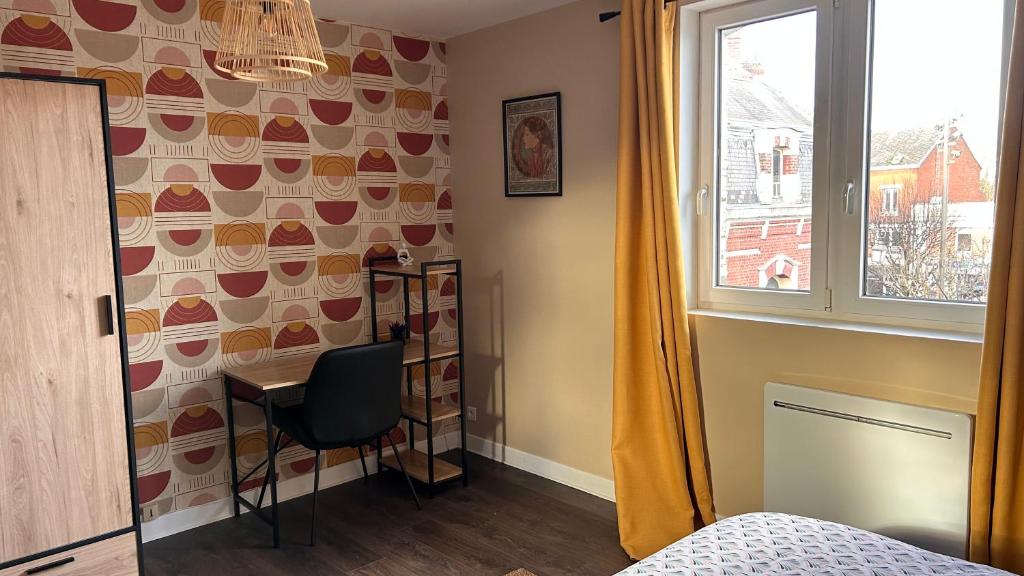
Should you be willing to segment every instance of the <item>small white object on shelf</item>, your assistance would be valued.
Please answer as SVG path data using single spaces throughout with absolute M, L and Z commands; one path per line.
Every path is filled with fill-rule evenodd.
M 401 248 L 397 254 L 397 259 L 399 263 L 403 266 L 411 266 L 415 260 L 411 257 L 410 253 L 405 244 L 403 244 Z

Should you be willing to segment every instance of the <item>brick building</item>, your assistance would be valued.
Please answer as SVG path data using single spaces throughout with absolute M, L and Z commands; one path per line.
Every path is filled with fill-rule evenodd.
M 720 283 L 731 286 L 752 287 L 776 289 L 809 289 L 809 279 L 811 256 L 811 205 L 763 205 L 751 204 L 731 209 L 729 218 L 722 223 L 725 239 L 725 255 L 720 260 Z
M 744 69 L 731 75 L 723 93 L 726 126 L 721 159 L 721 196 L 719 281 L 722 286 L 808 290 L 810 286 L 811 240 L 811 201 L 813 141 L 811 120 L 776 90 L 760 80 L 756 66 L 744 65 Z M 910 218 L 925 208 L 938 206 L 945 191 L 948 195 L 947 226 L 955 229 L 956 251 L 978 249 L 990 241 L 993 204 L 982 187 L 981 167 L 962 134 L 952 126 L 944 143 L 942 126 L 872 133 L 869 182 L 870 244 L 869 259 L 878 262 L 894 237 L 883 232 L 901 217 Z M 943 188 L 948 174 L 948 191 Z
M 728 81 L 723 84 L 723 123 L 726 127 L 720 160 L 722 215 L 720 222 L 721 257 L 719 261 L 719 280 L 722 285 L 779 289 L 809 289 L 811 222 L 811 185 L 813 146 L 813 126 L 809 115 L 794 105 L 779 91 L 763 81 L 760 66 L 747 62 L 727 70 Z M 740 38 L 734 32 L 727 40 L 729 49 L 735 54 L 739 52 Z
M 886 283 L 885 277 L 894 279 L 914 268 L 914 258 L 907 259 L 906 251 L 917 249 L 929 235 L 928 230 L 944 230 L 946 249 L 944 254 L 928 254 L 921 264 L 934 269 L 933 285 L 942 285 L 947 297 L 970 300 L 985 292 L 995 206 L 982 184 L 982 168 L 963 135 L 955 126 L 937 126 L 873 133 L 871 144 L 871 168 L 869 181 L 868 278 L 869 293 L 900 295 L 899 282 Z M 944 257 L 947 263 L 944 268 L 937 264 Z M 945 222 L 941 218 L 945 199 Z
M 891 211 L 901 206 L 934 202 L 933 198 L 941 199 L 948 167 L 948 202 L 953 203 L 984 202 L 988 200 L 981 188 L 981 166 L 961 133 L 954 127 L 949 128 L 949 138 L 943 143 L 944 126 L 916 128 L 893 132 L 872 132 L 871 144 L 870 200 L 872 205 Z M 948 142 L 948 153 L 943 147 Z

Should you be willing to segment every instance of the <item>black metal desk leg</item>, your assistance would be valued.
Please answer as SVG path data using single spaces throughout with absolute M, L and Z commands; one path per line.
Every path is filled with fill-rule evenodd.
M 380 435 L 376 439 L 376 467 L 377 469 L 376 474 L 379 481 L 383 478 L 382 453 L 382 439 Z M 389 442 L 390 440 L 390 434 L 389 436 Z
M 273 433 L 273 423 L 272 418 L 273 412 L 273 392 L 268 390 L 264 394 L 264 407 L 266 423 L 266 437 L 268 456 L 267 472 L 270 476 L 271 508 L 271 515 L 273 531 L 273 546 L 276 548 L 280 547 L 279 522 L 277 491 L 276 464 L 276 450 L 275 441 Z
M 234 424 L 232 382 L 229 376 L 223 375 L 224 395 L 226 406 L 228 434 L 228 444 L 230 460 L 231 484 L 233 511 L 236 518 L 240 516 L 239 491 L 236 446 L 236 440 Z
M 459 419 L 460 429 L 460 451 L 462 471 L 462 482 L 464 487 L 468 486 L 467 436 L 465 385 L 465 357 L 463 332 L 463 301 L 461 259 L 456 262 L 457 329 L 459 393 L 460 413 Z

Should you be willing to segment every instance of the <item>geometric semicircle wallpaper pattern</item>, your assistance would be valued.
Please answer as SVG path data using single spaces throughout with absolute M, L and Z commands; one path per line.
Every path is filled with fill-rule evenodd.
M 223 10 L 223 0 L 0 0 L 0 66 L 4 71 L 102 78 L 107 84 L 126 313 L 141 512 L 143 520 L 229 497 L 227 436 L 220 368 L 369 341 L 367 257 L 393 253 L 403 242 L 419 261 L 452 255 L 453 236 L 445 44 L 355 24 L 319 21 L 317 26 L 328 63 L 328 72 L 307 82 L 255 84 L 230 79 L 212 68 Z M 248 404 L 236 405 L 239 466 L 243 473 L 259 462 L 265 452 L 261 415 Z M 450 280 L 429 285 L 431 335 L 442 342 L 455 340 L 455 289 Z M 457 402 L 458 365 L 450 361 L 433 365 L 430 390 L 446 402 Z M 279 473 L 285 479 L 313 471 L 313 453 L 291 446 L 280 454 Z M 383 280 L 376 287 L 382 324 L 397 319 L 401 312 L 400 284 Z M 327 468 L 356 458 L 354 450 L 327 452 L 320 466 Z M 420 309 L 419 286 L 413 285 L 412 309 Z M 416 374 L 416 389 L 423 393 L 423 370 Z M 104 191 L 98 189 L 96 202 L 106 202 Z M 422 321 L 411 328 L 422 335 Z

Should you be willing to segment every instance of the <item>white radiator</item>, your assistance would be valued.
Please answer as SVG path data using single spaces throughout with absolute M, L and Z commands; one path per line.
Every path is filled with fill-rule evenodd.
M 834 521 L 879 533 L 926 549 L 958 557 L 966 556 L 972 418 L 967 415 L 776 383 L 765 384 L 764 429 L 764 482 L 765 509 Z

